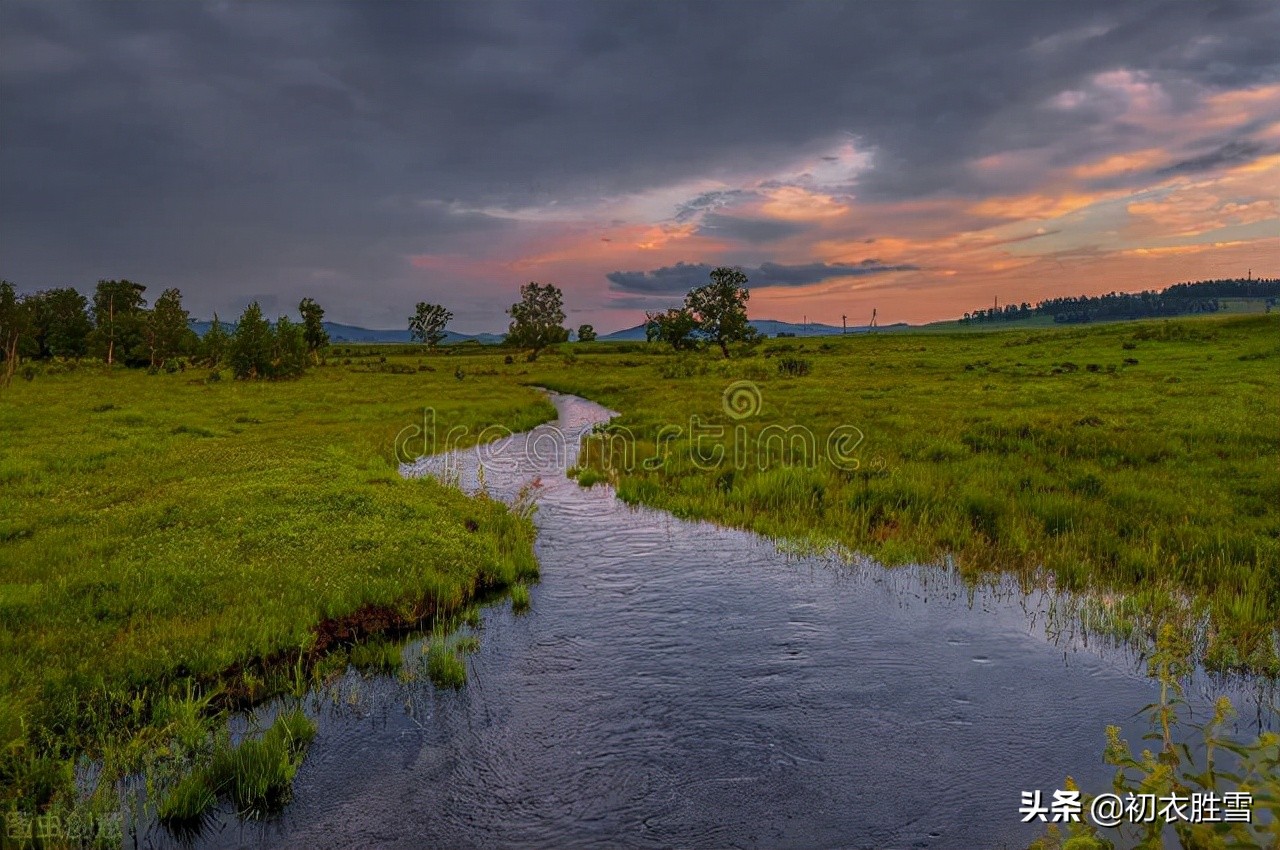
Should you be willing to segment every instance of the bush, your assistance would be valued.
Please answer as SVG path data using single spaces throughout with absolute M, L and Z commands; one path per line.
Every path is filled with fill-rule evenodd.
M 787 377 L 802 377 L 808 375 L 811 370 L 811 362 L 801 358 L 785 357 L 779 360 L 777 364 L 778 374 Z

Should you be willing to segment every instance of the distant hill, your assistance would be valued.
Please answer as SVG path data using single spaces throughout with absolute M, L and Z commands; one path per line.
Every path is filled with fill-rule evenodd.
M 412 341 L 408 329 L 373 329 L 332 322 L 323 322 L 332 344 L 353 343 L 407 343 Z M 768 319 L 752 320 L 751 325 L 765 336 L 772 338 L 781 333 L 802 337 L 837 335 L 842 333 L 841 327 L 818 323 L 800 324 Z M 492 333 L 464 334 L 446 331 L 445 344 L 474 340 L 483 344 L 497 344 L 503 341 L 505 335 Z M 601 341 L 645 341 L 645 325 L 640 325 L 599 336 Z M 193 320 L 188 324 L 198 335 L 203 336 L 213 324 L 207 320 Z M 851 334 L 868 332 L 865 326 L 850 326 L 847 332 Z M 876 330 L 902 329 L 908 327 L 904 322 L 893 325 L 887 325 Z M 223 321 L 222 326 L 229 333 L 234 333 L 234 324 Z
M 776 320 L 762 319 L 750 321 L 751 327 L 768 337 L 776 337 L 780 332 L 800 337 L 840 335 L 843 331 L 842 327 L 818 323 L 799 324 Z M 644 323 L 636 326 L 605 335 L 599 336 L 600 341 L 642 341 L 646 340 Z M 869 329 L 865 326 L 850 326 L 847 333 L 866 333 Z M 907 327 L 902 322 L 894 325 L 885 326 L 883 329 Z
M 332 322 L 323 322 L 324 326 L 330 338 L 331 343 L 405 343 L 412 342 L 408 329 L 372 329 Z M 445 331 L 445 344 L 472 340 L 487 344 L 501 342 L 503 338 L 501 334 L 484 333 L 469 335 Z M 205 320 L 192 320 L 188 324 L 198 335 L 202 336 L 212 327 L 212 322 Z M 234 332 L 234 324 L 223 321 L 222 326 L 229 333 Z

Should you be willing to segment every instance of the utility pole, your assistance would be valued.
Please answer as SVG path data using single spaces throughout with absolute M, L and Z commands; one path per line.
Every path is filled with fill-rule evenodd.
M 847 334 L 847 315 L 842 315 L 842 334 Z

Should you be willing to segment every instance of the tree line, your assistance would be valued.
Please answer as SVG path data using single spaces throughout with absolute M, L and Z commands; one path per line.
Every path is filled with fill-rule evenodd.
M 507 346 L 529 350 L 529 360 L 536 359 L 538 353 L 549 346 L 569 341 L 570 331 L 564 326 L 565 316 L 562 291 L 552 284 L 531 282 L 521 287 L 519 300 L 505 311 L 512 319 L 503 341 Z M 411 338 L 424 344 L 433 352 L 447 337 L 446 327 L 454 318 L 453 313 L 442 305 L 420 301 L 408 321 Z M 576 331 L 579 342 L 592 342 L 598 337 L 592 325 L 581 324 Z
M 1056 323 L 1085 323 L 1093 321 L 1163 317 L 1201 313 L 1215 313 L 1221 308 L 1220 298 L 1266 298 L 1268 311 L 1280 296 L 1280 279 L 1222 279 L 1174 284 L 1160 291 L 1150 290 L 1134 293 L 1110 293 L 1098 296 L 1061 297 L 1042 300 L 1034 305 L 1026 302 L 966 312 L 961 323 L 976 323 L 1010 321 L 1038 316 L 1051 316 Z
M 730 344 L 755 341 L 760 336 L 750 325 L 745 311 L 749 296 L 747 276 L 739 269 L 720 266 L 710 273 L 710 282 L 689 292 L 682 307 L 656 313 L 646 313 L 646 336 L 648 340 L 670 344 L 675 350 L 690 350 L 704 343 L 717 345 L 727 358 Z M 520 289 L 520 299 L 505 311 L 512 318 L 504 341 L 507 346 L 529 350 L 528 357 L 532 361 L 544 348 L 568 341 L 570 333 L 564 325 L 565 317 L 562 291 L 552 284 L 530 282 Z M 442 305 L 421 301 L 408 321 L 411 337 L 433 350 L 447 337 L 446 328 L 454 315 Z M 580 342 L 592 342 L 598 337 L 590 324 L 578 327 L 577 337 Z
M 149 308 L 145 296 L 147 286 L 127 280 L 100 280 L 91 299 L 70 286 L 20 295 L 9 281 L 0 281 L 0 363 L 4 363 L 3 382 L 8 384 L 21 360 L 97 358 L 107 365 L 174 371 L 196 363 L 215 369 L 228 365 L 237 379 L 292 378 L 318 362 L 330 340 L 323 324 L 324 310 L 312 297 L 299 302 L 300 323 L 284 314 L 270 323 L 256 300 L 248 305 L 234 325 L 225 326 L 216 313 L 204 337 L 196 334 L 178 288 L 165 289 Z M 711 282 L 688 292 L 683 307 L 646 315 L 646 337 L 684 351 L 705 343 L 717 345 L 727 358 L 730 344 L 753 341 L 759 337 L 746 318 L 747 276 L 737 269 L 720 267 L 710 273 Z M 570 340 L 561 290 L 552 284 L 531 282 L 521 287 L 519 300 L 505 312 L 512 318 L 504 342 L 509 346 L 528 350 L 530 361 L 547 347 Z M 446 329 L 454 314 L 442 305 L 420 301 L 407 321 L 412 338 L 433 350 L 448 337 Z M 577 328 L 578 341 L 593 342 L 598 336 L 589 323 Z
M 175 372 L 193 363 L 215 368 L 226 364 L 237 378 L 282 378 L 300 375 L 308 365 L 319 363 L 319 351 L 329 343 L 323 325 L 324 310 L 310 297 L 299 303 L 300 323 L 282 314 L 274 324 L 267 321 L 257 301 L 249 305 L 229 332 L 215 313 L 210 329 L 202 338 L 192 330 L 189 312 L 183 307 L 180 289 L 166 288 L 148 308 L 144 285 L 127 280 L 100 280 L 91 299 L 73 288 L 55 288 L 19 295 L 11 282 L 0 281 L 0 381 L 9 384 L 21 360 L 97 358 L 106 364 Z

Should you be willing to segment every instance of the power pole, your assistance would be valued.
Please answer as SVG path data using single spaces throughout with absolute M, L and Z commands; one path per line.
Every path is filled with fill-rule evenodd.
M 847 315 L 842 315 L 842 334 L 847 334 Z

